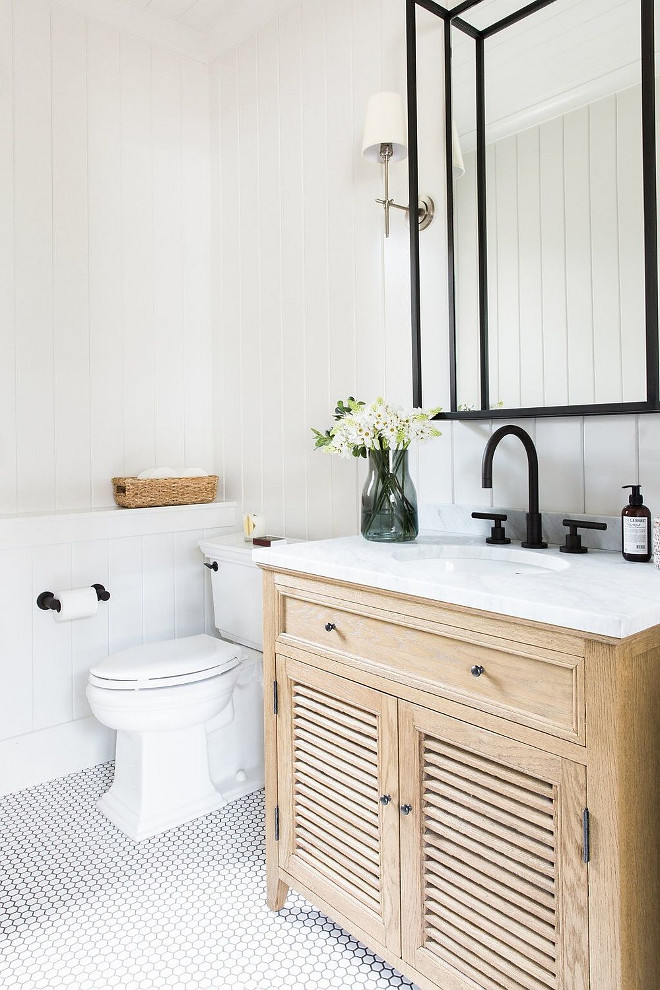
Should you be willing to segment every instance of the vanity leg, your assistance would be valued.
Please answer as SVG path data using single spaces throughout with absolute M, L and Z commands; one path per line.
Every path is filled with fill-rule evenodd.
M 277 875 L 275 868 L 271 877 L 269 869 L 267 877 L 267 904 L 270 910 L 277 912 L 284 907 L 289 891 L 289 886 L 282 881 Z
M 266 870 L 267 904 L 270 910 L 278 912 L 284 905 L 289 891 L 289 886 L 279 878 L 279 843 L 275 835 L 275 808 L 276 802 L 272 799 L 267 780 L 266 799 Z
M 275 834 L 275 823 L 278 789 L 277 735 L 277 718 L 273 708 L 272 686 L 276 679 L 276 661 L 275 644 L 279 630 L 279 601 L 274 582 L 274 575 L 266 570 L 263 576 L 264 604 L 264 646 L 263 661 L 264 683 L 264 718 L 265 768 L 266 799 L 265 803 L 266 823 L 266 851 L 267 905 L 273 912 L 283 909 L 290 887 L 279 878 L 279 844 Z

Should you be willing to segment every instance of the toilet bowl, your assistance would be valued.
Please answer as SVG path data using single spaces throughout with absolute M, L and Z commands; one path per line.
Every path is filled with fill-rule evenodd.
M 101 723 L 117 731 L 115 773 L 112 786 L 101 798 L 97 808 L 133 840 L 142 840 L 224 806 L 228 799 L 215 788 L 210 776 L 206 727 L 226 713 L 226 721 L 230 721 L 235 688 L 242 675 L 240 650 L 236 647 L 206 634 L 181 639 L 143 645 L 109 656 L 91 668 L 86 695 L 93 713 Z
M 204 635 L 141 645 L 110 656 L 91 667 L 87 689 L 88 702 L 96 719 L 117 732 L 114 784 L 98 803 L 98 809 L 131 838 L 141 840 L 215 810 L 264 786 L 261 570 L 252 562 L 252 547 L 245 544 L 242 533 L 204 540 L 199 544 L 210 571 L 215 625 L 222 639 Z M 199 566 L 203 570 L 204 557 L 200 553 Z

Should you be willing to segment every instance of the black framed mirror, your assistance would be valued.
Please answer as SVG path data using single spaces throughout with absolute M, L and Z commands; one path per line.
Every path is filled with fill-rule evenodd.
M 424 188 L 446 187 L 446 242 L 442 244 L 410 225 L 414 403 L 444 401 L 444 418 L 471 419 L 581 415 L 660 411 L 658 324 L 657 180 L 654 0 L 467 0 L 441 5 L 430 0 L 406 0 L 410 202 L 417 202 L 422 171 Z

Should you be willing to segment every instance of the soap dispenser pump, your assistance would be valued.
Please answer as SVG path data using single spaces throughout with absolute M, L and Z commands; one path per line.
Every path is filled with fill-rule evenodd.
M 651 557 L 651 512 L 643 503 L 640 485 L 630 485 L 622 487 L 632 489 L 628 505 L 622 510 L 622 554 L 625 560 L 635 562 L 648 562 Z

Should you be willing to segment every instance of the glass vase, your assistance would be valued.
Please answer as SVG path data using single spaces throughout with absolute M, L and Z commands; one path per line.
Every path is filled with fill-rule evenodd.
M 361 533 L 365 539 L 376 542 L 402 543 L 415 540 L 419 532 L 417 496 L 408 468 L 408 449 L 369 451 L 369 472 L 362 492 Z

